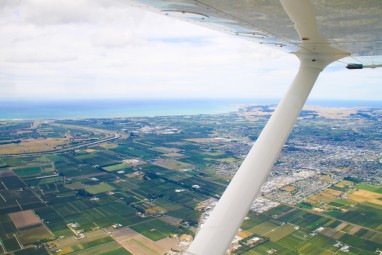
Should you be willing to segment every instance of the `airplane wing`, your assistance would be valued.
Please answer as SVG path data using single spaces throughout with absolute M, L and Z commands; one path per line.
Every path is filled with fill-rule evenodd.
M 255 42 L 273 47 L 289 52 L 294 52 L 309 45 L 302 46 L 302 39 L 296 30 L 292 21 L 287 14 L 279 0 L 175 0 L 137 0 L 140 7 L 181 19 L 255 41 Z M 313 5 L 319 31 L 323 38 L 327 39 L 327 44 L 350 53 L 349 57 L 340 61 L 348 64 L 362 64 L 367 66 L 382 65 L 382 3 L 378 0 L 335 0 L 311 0 Z
M 377 67 L 382 65 L 382 0 L 376 0 L 218 0 L 137 0 L 145 7 L 166 15 L 180 18 L 239 36 L 295 54 L 300 59 L 300 68 L 288 91 L 277 107 L 216 206 L 202 229 L 198 233 L 186 253 L 190 255 L 224 255 L 278 156 L 317 78 L 327 65 L 335 61 L 346 63 L 348 69 L 360 69 L 368 67 Z

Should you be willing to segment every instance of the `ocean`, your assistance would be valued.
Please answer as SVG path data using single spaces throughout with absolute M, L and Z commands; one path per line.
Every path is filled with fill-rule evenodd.
M 277 104 L 279 99 L 189 99 L 177 100 L 173 99 L 165 100 L 152 100 L 120 99 L 118 100 L 84 100 L 50 101 L 12 101 L 10 100 L 0 101 L 0 120 L 21 119 L 31 120 L 34 119 L 65 119 L 88 118 L 138 117 L 139 116 L 157 116 L 180 115 L 209 114 L 215 114 L 235 111 L 239 105 L 247 104 L 258 105 Z M 382 101 L 345 101 L 323 100 L 309 100 L 306 104 L 325 107 L 367 107 L 382 108 Z

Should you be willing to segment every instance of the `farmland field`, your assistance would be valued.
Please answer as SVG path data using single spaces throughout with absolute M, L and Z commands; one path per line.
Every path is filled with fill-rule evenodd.
M 248 229 L 247 230 L 247 231 L 252 233 L 255 234 L 263 235 L 275 230 L 276 229 L 280 226 L 278 224 L 267 221 Z
M 276 242 L 294 232 L 295 230 L 292 226 L 288 224 L 284 224 L 277 228 L 272 230 L 272 231 L 265 234 L 263 235 L 269 237 L 271 241 Z
M 126 168 L 128 168 L 130 165 L 123 163 L 122 164 L 118 164 L 105 167 L 102 168 L 109 172 L 116 171 Z
M 11 237 L 13 238 L 3 239 L 2 241 L 4 246 L 7 252 L 8 251 L 14 251 L 20 249 L 20 244 L 19 246 L 18 242 L 15 237 Z
M 52 236 L 52 235 L 47 228 L 43 225 L 40 225 L 35 227 L 23 230 L 20 231 L 20 235 L 19 239 L 22 244 L 25 245 L 38 242 L 40 240 L 48 240 L 53 237 Z
M 357 207 L 352 210 L 345 213 L 341 216 L 341 219 L 357 224 L 368 227 L 373 228 L 378 230 L 382 230 L 382 208 L 378 209 L 365 204 L 358 204 Z
M 9 216 L 12 220 L 16 227 L 17 228 L 22 230 L 23 229 L 32 226 L 40 224 L 42 224 L 41 220 L 39 219 L 35 213 L 31 210 L 27 210 L 27 211 L 18 212 L 9 214 Z
M 382 193 L 378 193 L 370 191 L 364 190 L 360 190 L 348 195 L 351 200 L 361 203 L 368 202 L 382 206 Z
M 13 254 L 18 255 L 49 255 L 49 254 L 45 248 L 43 247 L 39 248 L 28 248 L 14 252 L 16 253 Z
M 360 189 L 373 192 L 380 193 L 382 194 L 382 188 L 381 186 L 377 186 L 368 184 L 361 183 L 363 184 L 358 184 L 356 187 Z
M 88 186 L 84 189 L 91 194 L 97 194 L 105 192 L 114 190 L 115 188 L 110 185 L 106 183 L 100 183 L 100 184 L 89 186 Z
M 14 170 L 15 173 L 20 177 L 28 176 L 33 175 L 39 175 L 41 172 L 41 168 L 39 167 L 30 167 L 28 168 L 19 168 Z
M 130 227 L 132 228 L 132 229 L 154 241 L 157 241 L 161 239 L 165 238 L 171 234 L 176 233 L 176 228 L 162 221 L 158 220 L 152 220 L 154 221 L 150 221 L 143 223 L 138 224 Z
M 117 242 L 113 241 L 109 242 L 92 247 L 72 252 L 69 254 L 78 255 L 108 255 L 112 254 L 121 255 L 129 255 L 131 254 L 126 251 L 121 249 Z M 58 254 L 60 255 L 60 253 L 56 253 Z
M 13 154 L 29 152 L 34 152 L 51 150 L 55 149 L 55 147 L 64 145 L 69 143 L 66 139 L 56 138 L 46 138 L 48 139 L 40 140 L 29 139 L 23 140 L 20 144 L 4 145 L 0 145 L 0 154 Z

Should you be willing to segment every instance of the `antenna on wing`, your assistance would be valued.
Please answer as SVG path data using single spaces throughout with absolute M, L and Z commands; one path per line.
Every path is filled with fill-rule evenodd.
M 382 67 L 382 65 L 381 64 L 377 65 L 367 65 L 352 63 L 351 63 L 346 66 L 347 69 L 362 69 L 369 68 L 373 69 L 377 68 Z

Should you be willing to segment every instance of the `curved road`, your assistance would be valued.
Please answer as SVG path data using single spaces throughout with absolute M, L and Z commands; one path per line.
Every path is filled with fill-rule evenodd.
M 95 132 L 101 133 L 109 135 L 113 135 L 113 137 L 104 138 L 97 141 L 87 142 L 81 144 L 70 146 L 66 148 L 51 150 L 35 152 L 27 152 L 12 154 L 0 154 L 0 156 L 30 156 L 47 154 L 58 153 L 64 152 L 81 148 L 86 146 L 90 146 L 105 142 L 114 140 L 120 138 L 120 136 L 117 132 L 101 129 L 99 129 L 74 125 L 57 124 L 52 121 L 53 122 L 46 123 L 53 126 L 57 126 L 67 128 L 78 129 Z

